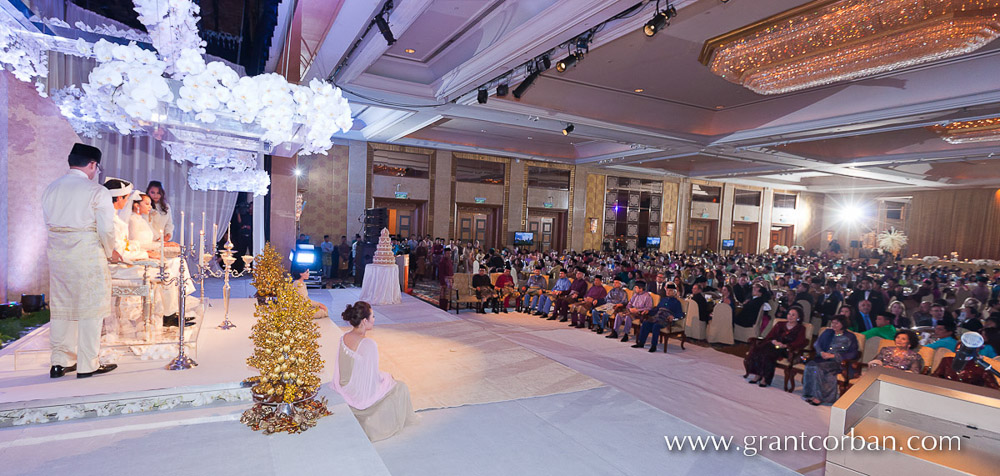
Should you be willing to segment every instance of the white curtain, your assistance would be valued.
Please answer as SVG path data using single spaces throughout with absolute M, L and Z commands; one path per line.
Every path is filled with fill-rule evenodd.
M 166 197 L 175 225 L 175 232 L 172 241 L 179 242 L 180 212 L 185 211 L 186 231 L 191 222 L 195 222 L 194 237 L 196 241 L 201 227 L 202 212 L 206 214 L 206 237 L 211 237 L 214 223 L 220 227 L 214 241 L 221 240 L 230 222 L 238 196 L 237 192 L 209 191 L 194 191 L 187 185 L 187 177 L 190 163 L 179 164 L 171 159 L 158 140 L 150 136 L 125 136 L 108 132 L 100 138 L 92 139 L 82 138 L 83 142 L 99 148 L 102 152 L 101 166 L 104 171 L 102 178 L 115 177 L 133 182 L 137 190 L 144 191 L 151 180 L 161 181 L 166 192 Z M 205 250 L 210 249 L 212 241 L 205 242 Z M 185 231 L 185 242 L 190 238 L 190 232 Z

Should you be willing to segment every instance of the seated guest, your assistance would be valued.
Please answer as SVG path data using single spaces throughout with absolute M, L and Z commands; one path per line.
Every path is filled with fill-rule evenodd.
M 913 313 L 911 319 L 916 325 L 921 326 L 923 322 L 930 322 L 933 318 L 931 312 L 932 301 L 920 301 L 917 309 Z
M 568 319 L 569 306 L 582 300 L 588 288 L 586 277 L 586 273 L 582 270 L 577 270 L 574 278 L 567 293 L 560 294 L 555 300 L 555 308 L 552 315 L 547 319 L 552 320 L 559 316 L 559 322 L 566 322 Z
M 818 298 L 816 309 L 822 316 L 824 326 L 830 318 L 838 312 L 838 307 L 843 301 L 843 297 L 839 290 L 836 289 L 836 284 L 831 281 L 827 285 L 822 288 L 822 295 Z
M 979 316 L 980 316 L 979 309 L 981 305 L 980 301 L 970 297 L 963 302 L 963 307 L 956 317 L 957 326 L 967 330 L 977 332 L 983 328 L 983 323 Z
M 554 298 L 555 299 L 569 291 L 571 284 L 565 269 L 560 269 L 558 272 L 558 278 L 551 290 L 543 294 L 538 305 L 537 315 L 542 318 L 547 318 Z
M 895 346 L 891 346 L 883 347 L 874 359 L 868 363 L 869 367 L 888 367 L 916 373 L 921 373 L 924 366 L 924 361 L 920 354 L 915 350 L 919 345 L 919 339 L 914 331 L 906 329 L 896 332 L 894 339 L 895 341 Z
M 496 306 L 501 298 L 503 303 L 499 306 L 502 313 L 508 313 L 507 307 L 509 306 L 509 299 L 513 296 L 515 300 L 519 297 L 519 293 L 517 292 L 511 272 L 510 266 L 506 266 L 503 270 L 502 274 L 498 276 L 494 285 L 497 295 L 501 297 L 499 299 L 495 297 L 493 302 Z
M 711 319 L 711 307 L 708 303 L 703 293 L 703 284 L 694 284 L 692 287 L 692 293 L 691 297 L 692 301 L 696 303 L 699 311 L 699 320 L 703 322 L 709 322 Z
M 950 319 L 944 319 L 935 326 L 934 333 L 932 337 L 933 341 L 927 344 L 926 347 L 934 349 L 943 348 L 950 350 L 954 350 L 958 342 L 955 336 L 955 332 L 957 328 L 956 323 Z
M 612 333 L 609 337 L 613 338 L 618 336 L 618 328 L 622 329 L 622 337 L 621 342 L 628 342 L 628 333 L 631 328 L 634 319 L 641 319 L 647 315 L 652 308 L 652 299 L 649 293 L 645 289 L 646 283 L 640 280 L 635 283 L 633 295 L 626 308 L 616 314 Z
M 919 318 L 918 320 L 916 313 L 914 317 L 916 325 L 920 327 L 935 327 L 947 317 L 945 306 L 939 303 L 935 303 L 930 306 L 930 318 Z
M 669 328 L 674 320 L 683 318 L 684 315 L 680 301 L 677 298 L 677 293 L 676 286 L 672 284 L 667 284 L 665 288 L 666 296 L 661 299 L 658 305 L 644 316 L 633 348 L 643 348 L 647 337 L 652 333 L 652 340 L 649 352 L 655 352 L 657 348 L 661 328 Z
M 596 307 L 604 304 L 607 291 L 604 287 L 602 277 L 595 275 L 592 286 L 587 291 L 582 301 L 570 305 L 570 314 L 572 318 L 569 326 L 580 328 L 586 327 L 585 322 L 590 314 L 591 310 Z
M 771 331 L 750 350 L 744 360 L 744 366 L 752 384 L 756 383 L 761 387 L 770 386 L 775 372 L 777 361 L 783 358 L 788 358 L 790 354 L 802 349 L 808 344 L 805 328 L 801 323 L 804 313 L 803 309 L 798 306 L 793 306 L 788 310 L 786 323 L 773 326 Z
M 769 294 L 760 283 L 755 283 L 752 287 L 752 298 L 745 304 L 743 308 L 734 318 L 734 324 L 743 327 L 753 327 L 757 321 L 759 312 L 767 303 Z
M 485 313 L 485 306 L 492 305 L 495 313 L 499 313 L 498 305 L 493 302 L 496 294 L 493 284 L 486 267 L 481 267 L 478 273 L 473 275 L 472 286 L 475 291 L 476 296 L 479 301 L 477 313 Z
M 748 301 L 752 298 L 752 287 L 750 284 L 748 275 L 745 273 L 741 273 L 738 279 L 737 283 L 734 287 L 735 295 L 736 300 L 741 303 L 744 303 Z
M 814 345 L 816 356 L 806 364 L 803 377 L 803 394 L 802 398 L 812 405 L 818 405 L 835 402 L 838 396 L 838 383 L 837 376 L 841 371 L 843 361 L 856 359 L 859 355 L 859 345 L 856 336 L 848 330 L 849 323 L 847 318 L 841 315 L 836 315 L 830 323 L 831 327 L 823 332 L 817 339 Z
M 525 284 L 521 288 L 521 293 L 523 297 L 522 303 L 519 310 L 523 310 L 530 314 L 537 311 L 535 308 L 540 300 L 547 283 L 544 276 L 541 275 L 542 268 L 540 265 L 535 267 Z
M 656 275 L 655 281 L 651 282 L 647 285 L 647 290 L 651 293 L 655 294 L 659 294 L 661 297 L 666 295 L 666 276 L 664 272 L 660 271 Z
M 969 362 L 961 371 L 956 373 L 953 368 L 954 356 L 948 356 L 941 359 L 937 367 L 931 375 L 946 379 L 997 390 L 1000 390 L 1000 385 L 995 377 L 978 365 Z
M 891 320 L 890 322 L 897 328 L 910 327 L 909 325 L 905 326 L 900 325 L 904 320 L 909 321 L 906 317 L 906 311 L 904 306 L 901 301 L 895 300 L 889 304 L 887 311 Z
M 603 334 L 604 330 L 607 326 L 608 317 L 612 315 L 616 315 L 624 309 L 628 301 L 627 294 L 624 288 L 621 278 L 616 276 L 613 281 L 612 289 L 608 293 L 605 299 L 605 304 L 594 309 L 592 318 L 596 334 Z M 617 334 L 613 332 L 606 338 L 618 338 Z
M 793 305 L 801 301 L 807 301 L 811 307 L 814 303 L 813 297 L 808 291 L 808 283 L 804 282 L 800 282 L 795 288 L 795 294 L 789 302 L 789 304 Z
M 378 441 L 397 434 L 407 423 L 412 423 L 415 418 L 407 385 L 394 379 L 386 372 L 379 371 L 379 356 L 377 343 L 365 335 L 373 328 L 374 318 L 370 305 L 362 300 L 352 305 L 348 305 L 342 315 L 343 319 L 351 324 L 353 328 L 341 337 L 337 357 L 333 367 L 332 388 L 343 397 L 371 441 Z
M 736 303 L 735 292 L 734 287 L 730 285 L 725 285 L 720 288 L 720 303 L 729 305 L 731 311 L 735 313 L 735 307 Z
M 855 332 L 863 332 L 872 329 L 874 326 L 874 317 L 872 313 L 873 306 L 872 303 L 866 300 L 862 300 L 857 303 L 857 312 L 852 318 L 850 329 Z
M 310 299 L 305 281 L 309 277 L 310 271 L 306 269 L 302 271 L 295 270 L 290 273 L 293 280 L 293 286 L 299 295 L 308 301 L 314 310 L 312 318 L 317 319 L 327 318 L 329 316 L 327 307 L 323 304 Z
M 892 320 L 892 315 L 887 312 L 876 315 L 875 323 L 875 327 L 861 333 L 868 339 L 876 336 L 885 339 L 895 339 L 897 335 L 897 330 Z
M 1000 328 L 994 327 L 987 328 L 985 327 L 980 331 L 984 338 L 984 346 L 979 351 L 979 355 L 990 358 L 996 358 L 998 354 L 995 349 L 1000 348 Z

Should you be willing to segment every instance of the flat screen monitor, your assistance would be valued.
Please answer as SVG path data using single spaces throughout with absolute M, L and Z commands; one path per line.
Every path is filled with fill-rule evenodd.
M 534 240 L 533 238 L 534 234 L 533 232 L 515 232 L 514 245 L 519 246 L 529 246 L 533 244 Z
M 659 237 L 647 237 L 646 242 L 647 247 L 651 248 L 655 247 L 659 247 L 660 245 L 661 238 Z
M 725 250 L 731 250 L 735 248 L 735 240 L 730 239 L 728 240 L 722 240 L 722 248 Z

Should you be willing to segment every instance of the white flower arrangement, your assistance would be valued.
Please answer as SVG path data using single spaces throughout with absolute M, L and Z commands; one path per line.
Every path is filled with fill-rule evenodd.
M 922 260 L 926 265 L 931 266 L 938 262 L 941 258 L 937 256 L 926 256 L 922 258 Z
M 170 154 L 171 159 L 179 163 L 189 162 L 200 168 L 212 167 L 217 168 L 230 168 L 237 172 L 255 169 L 257 164 L 257 154 L 253 152 L 179 142 L 164 141 L 163 146 Z
M 787 254 L 789 251 L 789 247 L 781 245 L 775 245 L 772 249 L 775 254 Z
M 204 55 L 206 43 L 198 35 L 197 23 L 199 18 L 200 7 L 190 0 L 133 0 L 134 9 L 139 15 L 138 20 L 145 25 L 153 45 L 167 65 L 167 72 L 176 78 L 178 76 L 176 66 L 183 52 L 190 49 L 200 55 Z
M 902 248 L 906 246 L 908 239 L 906 235 L 893 227 L 890 230 L 879 233 L 877 240 L 878 247 L 884 251 L 894 254 L 898 253 Z
M 214 190 L 251 192 L 255 194 L 266 195 L 270 184 L 270 177 L 265 171 L 259 170 L 236 171 L 232 169 L 202 168 L 191 168 L 188 173 L 188 185 L 195 190 Z
M 33 80 L 37 91 L 44 97 L 46 96 L 44 79 L 48 76 L 48 50 L 50 46 L 38 38 L 30 37 L 26 35 L 19 35 L 17 31 L 4 23 L 0 23 L 0 71 L 9 70 L 18 80 L 31 83 Z

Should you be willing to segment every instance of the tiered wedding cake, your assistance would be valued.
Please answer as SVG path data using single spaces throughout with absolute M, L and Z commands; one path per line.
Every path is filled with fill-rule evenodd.
M 395 265 L 396 262 L 392 247 L 388 228 L 383 228 L 373 259 L 373 264 L 380 265 Z

